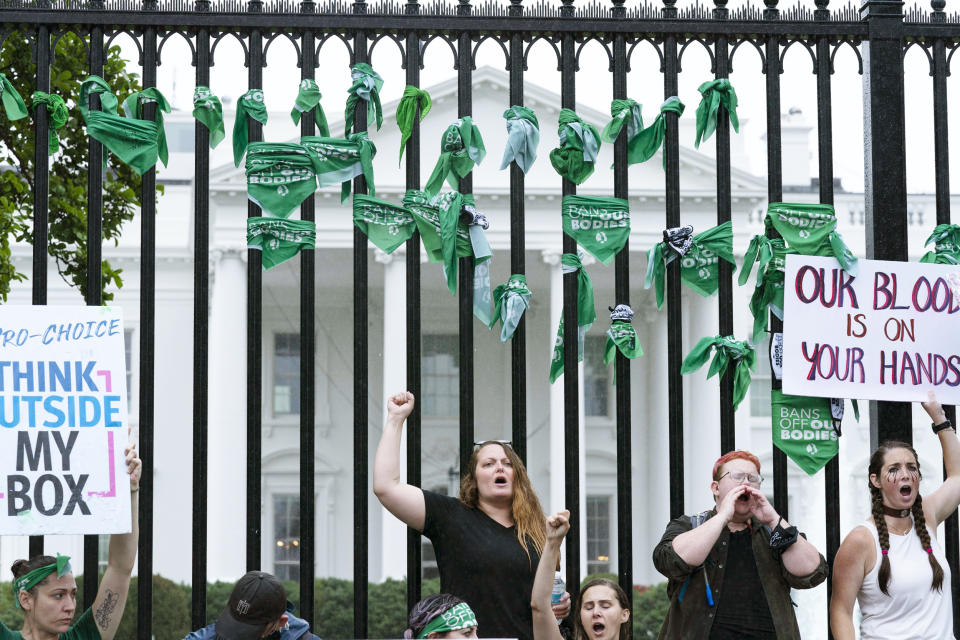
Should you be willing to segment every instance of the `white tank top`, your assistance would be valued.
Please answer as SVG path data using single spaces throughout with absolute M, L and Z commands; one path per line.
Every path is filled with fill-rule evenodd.
M 942 591 L 931 590 L 933 570 L 914 527 L 904 536 L 889 534 L 889 556 L 891 572 L 888 588 L 889 596 L 880 591 L 878 577 L 882 556 L 876 527 L 872 520 L 864 524 L 871 533 L 875 542 L 876 560 L 874 566 L 864 579 L 857 596 L 862 616 L 860 629 L 862 640 L 942 640 L 954 637 L 951 592 L 951 574 L 941 545 L 928 526 L 933 553 L 945 573 Z

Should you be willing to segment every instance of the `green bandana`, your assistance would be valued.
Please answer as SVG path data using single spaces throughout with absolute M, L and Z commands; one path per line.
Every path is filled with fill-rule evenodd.
M 533 110 L 519 105 L 514 105 L 506 110 L 502 115 L 506 119 L 507 141 L 500 169 L 506 169 L 511 162 L 516 162 L 517 166 L 526 174 L 536 159 L 536 153 L 539 142 L 539 122 Z
M 48 154 L 53 156 L 59 149 L 59 141 L 57 132 L 64 126 L 69 116 L 68 110 L 64 100 L 58 95 L 37 91 L 32 94 L 32 101 L 34 105 L 44 105 L 48 114 Z
M 613 143 L 626 126 L 627 151 L 628 165 L 643 162 L 642 149 L 639 145 L 640 140 L 639 135 L 643 129 L 641 110 L 641 105 L 632 99 L 614 99 L 611 104 L 611 113 L 612 119 L 604 128 L 601 133 L 601 138 L 604 142 Z
M 303 249 L 315 249 L 316 226 L 315 222 L 262 217 L 250 217 L 247 221 L 247 235 L 248 249 L 262 250 L 262 267 L 264 271 L 276 266 L 295 256 Z
M 630 232 L 630 220 L 629 203 L 625 199 L 588 196 L 569 195 L 562 198 L 562 227 L 564 232 L 569 235 L 589 253 L 603 264 L 608 265 L 625 244 Z
M 376 148 L 365 132 L 359 132 L 349 135 L 347 139 L 311 136 L 301 137 L 301 144 L 309 150 L 314 157 L 314 166 L 316 167 L 318 186 L 323 187 L 341 183 L 341 203 L 346 201 L 351 192 L 351 179 L 362 174 L 365 178 L 371 196 L 376 194 L 372 161 L 376 154 Z
M 451 125 L 445 130 L 441 142 L 441 152 L 434 170 L 424 186 L 424 191 L 432 197 L 439 193 L 445 178 L 453 190 L 459 189 L 459 178 L 465 177 L 473 168 L 475 164 L 480 164 L 485 156 L 486 152 L 483 140 L 479 130 L 474 124 L 471 117 L 465 116 Z
M 839 450 L 839 441 L 831 408 L 831 398 L 793 396 L 783 394 L 780 390 L 771 389 L 771 410 L 773 439 L 774 445 L 790 458 L 809 475 L 815 475 L 823 466 L 837 455 Z
M 935 250 L 927 252 L 919 261 L 923 263 L 949 264 L 954 265 L 960 264 L 960 225 L 952 224 L 941 224 L 936 226 L 933 232 L 927 239 L 924 246 L 929 246 L 931 242 L 935 243 Z
M 295 105 L 291 112 L 291 117 L 294 124 L 299 124 L 302 113 L 308 112 L 312 109 L 314 112 L 314 119 L 317 130 L 322 137 L 330 137 L 329 128 L 325 114 L 320 103 L 322 96 L 316 82 L 312 79 L 305 79 L 300 82 L 298 95 L 295 102 Z
M 248 117 L 253 119 L 262 124 L 266 124 L 268 117 L 262 89 L 250 89 L 238 99 L 236 115 L 233 131 L 233 149 L 235 166 L 239 167 L 248 143 Z
M 665 113 L 670 112 L 676 113 L 679 119 L 686 107 L 676 96 L 672 96 L 662 103 L 659 113 L 652 124 L 638 133 L 634 142 L 628 148 L 629 163 L 644 162 L 650 159 L 661 147 L 665 137 L 666 127 Z M 662 165 L 665 169 L 665 155 L 662 159 Z
M 81 86 L 78 108 L 86 123 L 88 135 L 101 143 L 122 161 L 132 167 L 140 176 L 156 165 L 159 154 L 158 139 L 159 131 L 156 123 L 132 118 L 124 118 L 117 115 L 118 102 L 103 79 L 97 76 L 89 76 Z M 99 94 L 102 111 L 89 110 L 89 97 L 93 94 Z M 105 169 L 107 161 L 107 155 L 105 153 L 102 161 Z
M 411 85 L 407 85 L 404 90 L 403 95 L 397 107 L 396 116 L 397 124 L 401 132 L 400 151 L 398 163 L 402 161 L 403 155 L 407 141 L 412 134 L 413 127 L 417 117 L 417 113 L 419 108 L 419 118 L 421 122 L 431 109 L 432 103 L 431 98 L 428 92 Z
M 603 358 L 604 365 L 608 365 L 614 361 L 616 351 L 619 350 L 627 359 L 634 359 L 643 354 L 639 339 L 632 324 L 634 313 L 628 305 L 620 304 L 611 310 L 611 326 L 606 333 L 607 337 Z M 614 384 L 616 384 L 616 371 L 614 367 Z
M 163 113 L 170 113 L 171 108 L 167 100 L 157 88 L 153 87 L 131 94 L 123 103 L 124 112 L 127 118 L 143 120 L 143 105 L 149 103 L 156 104 L 154 122 L 157 127 L 157 135 L 158 157 L 165 167 L 168 163 L 168 151 L 164 126 Z
M 585 333 L 589 330 L 596 318 L 593 286 L 590 278 L 582 264 L 580 256 L 572 254 L 564 253 L 561 257 L 561 270 L 565 274 L 577 271 L 577 311 L 578 333 L 578 362 L 583 360 L 583 349 Z M 562 311 L 550 367 L 550 382 L 553 383 L 564 372 L 563 311 Z
M 368 63 L 358 63 L 351 68 L 352 85 L 348 89 L 349 95 L 346 102 L 345 115 L 345 138 L 351 133 L 355 119 L 355 108 L 358 100 L 364 100 L 367 105 L 367 117 L 368 127 L 375 119 L 377 131 L 382 127 L 382 108 L 378 92 L 382 88 L 383 80 L 372 68 Z
M 460 602 L 460 603 L 443 612 L 431 620 L 416 637 L 420 639 L 425 638 L 431 633 L 436 633 L 441 635 L 451 631 L 472 627 L 477 627 L 478 625 L 475 615 L 466 602 Z
M 527 287 L 525 275 L 521 274 L 512 274 L 506 283 L 498 285 L 493 291 L 494 311 L 489 326 L 491 330 L 498 320 L 501 322 L 501 343 L 512 337 L 521 318 L 526 309 L 529 308 L 529 303 L 532 293 Z
M 739 122 L 736 111 L 738 102 L 736 92 L 728 79 L 723 78 L 705 82 L 699 86 L 698 91 L 703 95 L 696 112 L 696 132 L 695 147 L 699 147 L 700 143 L 710 137 L 716 128 L 718 111 L 720 104 L 724 106 L 729 115 L 729 119 L 734 131 L 739 132 Z
M 772 312 L 778 318 L 783 320 L 785 263 L 786 255 L 795 254 L 794 250 L 787 248 L 781 238 L 774 238 L 766 241 L 766 247 L 760 250 L 764 252 L 768 250 L 770 255 L 762 269 L 758 268 L 756 287 L 750 301 L 749 307 L 754 317 L 752 338 L 756 339 L 767 329 L 768 314 Z M 746 262 L 745 269 L 749 268 Z
M 742 286 L 746 283 L 753 268 L 754 264 L 757 264 L 757 282 L 758 286 L 764 270 L 773 256 L 773 244 L 771 239 L 764 235 L 758 234 L 752 238 L 745 253 L 743 264 L 738 281 L 739 285 Z
M 734 374 L 733 389 L 733 407 L 735 411 L 744 398 L 751 380 L 751 369 L 755 367 L 756 355 L 754 348 L 747 341 L 737 341 L 731 336 L 723 337 L 703 337 L 687 355 L 682 364 L 681 374 L 686 374 L 700 369 L 710 357 L 710 349 L 716 349 L 708 371 L 707 379 L 718 374 L 722 377 L 731 361 L 735 364 L 736 369 Z
M 0 72 L 0 94 L 6 114 L 8 120 L 13 121 L 26 117 L 28 114 L 26 106 L 22 98 L 17 90 L 4 74 Z
M 69 562 L 70 556 L 63 556 L 58 553 L 55 561 L 49 564 L 35 569 L 22 576 L 14 581 L 13 586 L 16 606 L 19 610 L 21 607 L 18 595 L 20 591 L 29 591 L 45 580 L 47 577 L 56 572 L 57 578 L 61 578 L 66 574 L 72 572 L 72 568 Z
M 771 202 L 764 222 L 767 228 L 773 227 L 778 231 L 789 247 L 804 255 L 835 257 L 846 272 L 853 276 L 857 275 L 858 260 L 845 244 L 836 229 L 837 222 L 833 206 L 828 204 Z
M 355 194 L 353 198 L 353 217 L 354 223 L 367 237 L 373 244 L 388 254 L 392 253 L 395 249 L 411 238 L 416 227 L 413 216 L 406 208 L 363 194 Z
M 560 111 L 558 131 L 561 146 L 552 150 L 550 154 L 551 163 L 558 174 L 576 184 L 582 184 L 593 172 L 600 145 L 600 137 L 596 127 L 583 121 L 574 111 L 565 108 Z
M 253 142 L 248 146 L 245 165 L 248 189 L 248 198 L 260 207 L 266 213 L 279 218 L 287 218 L 300 204 L 314 193 L 317 189 L 315 158 L 303 145 L 292 143 Z
M 732 248 L 732 223 L 728 221 L 691 237 L 693 226 L 688 226 L 664 230 L 665 241 L 657 244 L 648 251 L 647 268 L 644 285 L 645 289 L 655 284 L 658 309 L 662 307 L 664 297 L 666 265 L 679 257 L 681 263 L 680 274 L 682 282 L 702 296 L 707 297 L 716 292 L 719 286 L 718 271 L 719 259 L 727 260 L 735 270 L 735 260 Z
M 193 117 L 206 126 L 209 131 L 209 145 L 211 149 L 216 147 L 225 137 L 225 129 L 223 119 L 221 102 L 218 97 L 214 95 L 208 87 L 196 86 L 193 99 L 194 108 L 192 113 Z

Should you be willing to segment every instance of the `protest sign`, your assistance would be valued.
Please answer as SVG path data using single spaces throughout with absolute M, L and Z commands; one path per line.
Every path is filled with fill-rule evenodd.
M 867 260 L 861 260 L 857 277 L 844 272 L 835 258 L 789 255 L 786 262 L 784 319 L 783 392 L 791 395 L 905 401 L 925 400 L 930 388 L 944 404 L 960 403 L 960 334 L 956 331 L 960 310 L 960 266 Z
M 131 528 L 129 480 L 126 472 L 124 448 L 128 440 L 126 425 L 127 407 L 123 324 L 120 309 L 104 307 L 0 306 L 0 535 L 87 534 L 127 533 Z

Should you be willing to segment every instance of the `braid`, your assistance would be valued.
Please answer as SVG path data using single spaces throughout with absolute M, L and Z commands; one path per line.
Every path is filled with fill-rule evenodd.
M 942 591 L 944 576 L 943 570 L 933 553 L 929 532 L 927 528 L 922 505 L 922 497 L 918 494 L 915 502 L 912 508 L 915 528 L 920 539 L 924 550 L 926 551 L 933 575 L 931 590 Z
M 889 549 L 889 535 L 883 513 L 883 507 L 881 491 L 871 484 L 870 489 L 872 497 L 872 514 L 877 531 L 881 552 L 880 568 L 878 574 L 878 582 L 881 592 L 889 596 L 888 587 L 891 571 L 889 559 L 887 553 Z

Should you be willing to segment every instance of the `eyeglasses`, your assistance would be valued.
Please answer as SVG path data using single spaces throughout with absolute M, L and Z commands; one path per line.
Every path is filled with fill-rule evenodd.
M 762 476 L 756 473 L 734 472 L 730 472 L 728 471 L 722 475 L 717 479 L 717 483 L 729 474 L 730 478 L 736 483 L 742 483 L 745 479 L 750 485 L 760 486 L 763 480 Z

